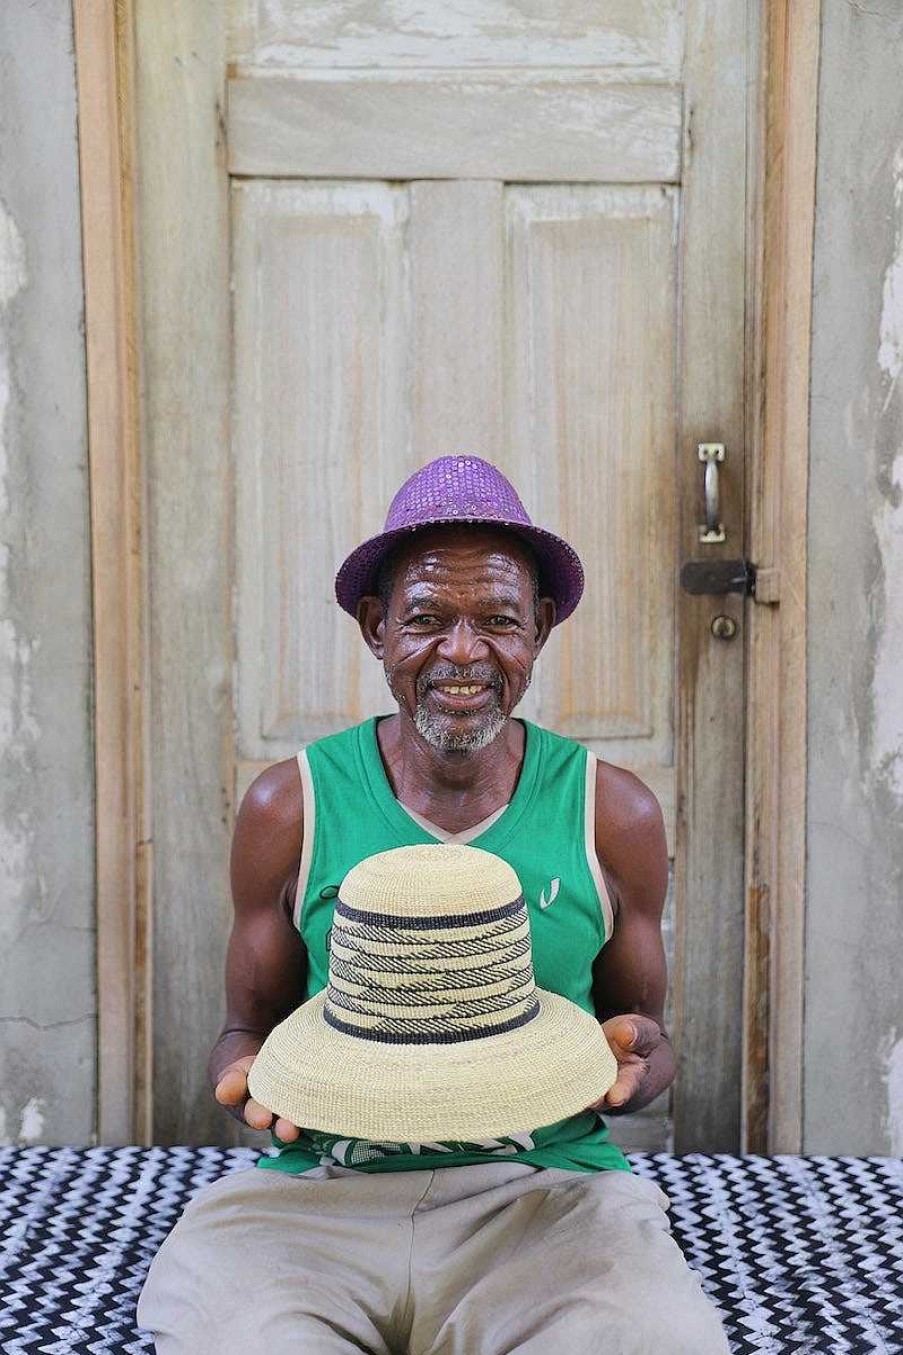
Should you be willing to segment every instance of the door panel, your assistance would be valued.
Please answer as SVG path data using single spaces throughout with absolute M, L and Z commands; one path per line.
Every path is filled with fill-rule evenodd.
M 613 83 L 608 75 L 520 72 L 403 74 L 330 72 L 314 74 L 306 70 L 291 78 L 254 72 L 229 81 L 228 165 L 232 175 L 293 177 L 468 178 L 631 182 L 674 181 L 679 173 L 681 102 L 679 86 Z
M 507 66 L 598 67 L 679 79 L 682 54 L 683 21 L 681 0 L 607 0 L 603 7 L 594 0 L 560 0 L 555 4 L 527 4 L 501 0 L 421 0 L 399 4 L 397 0 L 368 0 L 364 3 L 286 4 L 284 0 L 231 0 L 232 52 L 241 63 L 292 70 L 302 67 L 360 67 L 421 68 Z
M 335 565 L 355 542 L 378 529 L 380 506 L 410 469 L 407 225 L 410 207 L 408 190 L 373 184 L 277 184 L 261 181 L 237 184 L 233 191 L 234 291 L 234 419 L 237 486 L 237 672 L 239 758 L 269 761 L 292 755 L 302 743 L 342 727 L 383 702 L 381 674 L 364 653 L 356 628 L 334 602 Z

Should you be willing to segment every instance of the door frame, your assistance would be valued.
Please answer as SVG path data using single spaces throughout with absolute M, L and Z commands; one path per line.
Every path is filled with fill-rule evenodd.
M 799 1153 L 804 1147 L 802 1060 L 803 1055 L 807 794 L 807 638 L 809 406 L 821 0 L 765 0 L 762 13 L 762 58 L 758 97 L 758 142 L 753 280 L 755 324 L 751 372 L 755 414 L 749 470 L 749 557 L 760 567 L 755 602 L 749 606 L 746 792 L 746 924 L 743 1033 L 742 1148 L 748 1152 Z
M 760 568 L 756 600 L 747 605 L 745 940 L 741 1146 L 746 1151 L 800 1152 L 803 1140 L 802 1099 L 803 971 L 806 877 L 806 627 L 808 416 L 820 0 L 748 0 L 750 50 L 759 55 L 748 159 L 751 240 L 747 282 L 749 413 L 747 554 Z M 149 606 L 146 568 L 148 428 L 142 405 L 140 273 L 136 159 L 140 102 L 134 40 L 143 0 L 74 0 L 86 326 L 95 664 L 95 764 L 97 814 L 98 1142 L 152 1141 L 152 855 L 150 764 Z M 179 135 L 198 139 L 191 152 L 213 179 L 224 176 L 222 139 L 208 136 L 211 117 L 221 125 L 223 102 L 208 93 L 209 117 L 183 118 Z M 228 240 L 220 229 L 210 244 L 215 268 L 228 271 Z M 206 21 L 191 6 L 184 43 L 203 43 Z
M 89 495 L 93 609 L 97 1023 L 96 1138 L 102 1144 L 151 1143 L 151 1061 L 150 942 L 152 882 L 152 839 L 149 825 L 146 571 L 144 567 L 145 481 L 142 465 L 134 133 L 136 116 L 132 0 L 73 0 L 73 19 L 76 70 L 87 386 Z

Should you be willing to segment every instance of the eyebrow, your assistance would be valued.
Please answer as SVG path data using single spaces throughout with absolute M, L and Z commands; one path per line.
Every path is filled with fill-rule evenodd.
M 404 599 L 402 609 L 404 611 L 418 610 L 436 606 L 438 601 L 435 595 L 429 594 L 415 594 L 408 598 Z
M 522 606 L 522 599 L 518 593 L 506 591 L 478 601 L 478 606 L 484 610 L 490 610 L 502 607 L 509 607 L 516 610 Z M 402 610 L 406 611 L 426 609 L 442 605 L 442 600 L 438 595 L 431 593 L 419 593 L 405 599 Z

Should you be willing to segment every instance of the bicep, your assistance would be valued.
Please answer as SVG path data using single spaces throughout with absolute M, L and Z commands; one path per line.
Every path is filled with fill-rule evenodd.
M 302 834 L 300 789 L 293 764 L 280 764 L 263 775 L 248 792 L 237 817 L 233 840 L 230 867 L 234 912 L 226 962 L 227 1029 L 239 1029 L 265 1034 L 303 1000 L 306 955 L 286 905 L 297 873 Z
M 602 821 L 597 823 L 597 846 L 603 866 L 616 887 L 617 911 L 613 935 L 598 956 L 593 971 L 593 998 L 600 1019 L 631 1011 L 648 1014 L 661 1023 L 667 986 L 667 970 L 661 931 L 662 916 L 668 881 L 668 856 L 661 809 L 652 793 L 628 772 L 612 777 L 608 768 L 609 782 L 602 805 Z

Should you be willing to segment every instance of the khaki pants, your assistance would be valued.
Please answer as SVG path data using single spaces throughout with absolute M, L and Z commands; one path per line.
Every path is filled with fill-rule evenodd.
M 669 1233 L 666 1196 L 654 1184 L 625 1172 L 579 1173 L 506 1162 L 441 1170 L 369 1174 L 333 1167 L 296 1177 L 253 1167 L 205 1187 L 189 1206 L 155 1258 L 138 1306 L 139 1324 L 155 1333 L 157 1355 L 219 1355 L 226 1350 L 282 1355 L 372 1352 L 376 1355 L 656 1355 L 724 1355 L 729 1350 L 717 1314 Z

